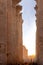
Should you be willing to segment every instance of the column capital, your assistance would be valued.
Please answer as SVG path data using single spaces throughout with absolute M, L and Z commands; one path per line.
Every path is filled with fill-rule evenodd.
M 17 5 L 16 8 L 17 13 L 20 13 L 21 9 L 22 11 L 22 6 L 21 5 Z

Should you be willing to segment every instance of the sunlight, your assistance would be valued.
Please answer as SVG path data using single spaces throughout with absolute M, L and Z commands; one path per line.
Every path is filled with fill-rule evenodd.
M 28 54 L 29 56 L 33 56 L 34 55 L 35 56 L 36 55 L 35 50 L 32 46 L 31 48 L 29 48 Z
M 36 60 L 36 56 L 34 55 L 30 55 L 29 57 L 29 61 L 35 61 Z
M 29 55 L 33 56 L 32 55 L 36 56 L 36 22 L 33 28 L 35 30 L 33 31 L 29 40 L 28 49 L 28 55 L 31 56 Z
M 36 55 L 36 24 L 35 22 L 29 31 L 28 29 L 27 35 L 26 33 L 23 37 L 23 42 L 27 49 L 28 49 L 28 53 L 29 57 L 31 55 Z M 27 30 L 26 29 L 26 31 L 27 31 Z
M 28 54 L 29 56 L 32 55 L 30 56 L 34 55 L 35 57 L 36 53 L 36 24 L 35 19 L 36 21 L 35 13 L 36 13 L 34 9 L 34 7 L 36 3 L 32 0 L 33 1 L 29 0 L 23 0 L 21 3 L 23 7 L 23 15 L 22 16 L 24 20 L 23 25 L 23 45 L 25 45 L 28 50 Z M 24 2 L 24 3 L 23 4 L 23 2 Z

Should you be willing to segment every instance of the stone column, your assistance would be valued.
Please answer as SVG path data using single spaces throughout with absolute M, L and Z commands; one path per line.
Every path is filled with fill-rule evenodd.
M 21 56 L 23 56 L 23 52 L 22 43 L 22 20 L 23 22 L 22 18 L 22 14 L 19 12 L 22 10 L 22 6 L 18 5 L 16 6 L 17 18 L 17 38 L 18 50 L 18 56 L 19 62 L 22 62 L 23 57 Z
M 14 20 L 13 22 L 13 18 L 12 5 L 12 0 L 7 0 L 7 62 L 8 64 L 13 63 L 13 54 L 12 56 L 13 50 L 13 45 L 14 47 L 13 42 L 14 44 L 13 40 L 14 36 L 13 38 L 14 35 L 14 31 L 13 33 L 14 30 L 13 25 Z
M 43 65 L 43 6 L 42 8 L 43 4 L 43 0 L 36 0 L 38 8 L 36 12 L 37 16 L 36 19 L 37 17 L 37 38 L 36 36 L 37 41 L 36 45 L 37 47 L 36 52 L 37 50 L 37 60 L 40 65 Z
M 8 7 L 8 50 L 7 48 L 8 52 L 7 54 L 8 54 L 7 60 L 8 58 L 8 63 L 13 64 L 17 63 L 18 61 L 18 50 L 17 46 L 18 48 L 17 39 L 17 27 L 16 23 L 17 25 L 16 12 L 16 6 L 19 2 L 21 0 L 16 0 L 18 1 L 14 0 L 16 1 L 12 0 L 12 2 L 10 1 L 8 1 L 9 6 Z M 11 3 L 11 4 L 10 5 L 10 3 Z
M 7 0 L 0 0 L 0 65 L 2 64 L 6 65 L 5 64 L 7 61 L 7 55 L 6 57 L 7 49 Z
M 17 21 L 16 16 L 17 18 L 16 13 L 16 8 L 17 4 L 22 0 L 14 0 L 16 1 L 12 0 L 0 0 L 0 64 L 5 64 L 3 65 L 7 64 L 11 64 L 9 63 L 14 64 L 16 62 L 18 62 L 18 45 L 17 41 L 18 37 L 17 39 L 18 36 L 17 33 L 18 35 L 17 30 Z M 20 49 L 20 48 L 19 47 L 19 49 Z M 15 62 L 14 63 L 14 61 L 15 61 Z

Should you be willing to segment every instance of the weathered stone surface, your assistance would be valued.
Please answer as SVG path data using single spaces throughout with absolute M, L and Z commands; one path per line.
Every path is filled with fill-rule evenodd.
M 28 62 L 28 51 L 24 45 L 23 48 L 23 60 L 24 64 L 26 62 Z
M 6 64 L 11 63 L 13 63 L 11 64 L 17 63 L 22 61 L 22 14 L 20 17 L 20 12 L 18 15 L 18 12 L 16 10 L 16 4 L 21 0 L 17 0 L 17 3 L 15 4 L 11 1 L 13 0 L 0 0 L 0 63 L 4 64 L 8 63 Z M 16 3 L 16 0 L 15 1 Z
M 3 64 L 7 62 L 6 52 L 7 48 L 7 18 L 6 11 L 7 13 L 6 8 L 7 3 L 6 0 L 2 1 L 4 0 L 0 0 L 0 63 L 4 63 Z
M 43 6 L 42 8 L 43 4 L 43 0 L 36 0 L 38 8 L 36 10 L 37 17 L 36 15 L 37 21 L 37 30 L 36 43 L 36 50 L 37 54 L 36 52 L 37 56 L 37 60 L 40 65 L 43 65 Z

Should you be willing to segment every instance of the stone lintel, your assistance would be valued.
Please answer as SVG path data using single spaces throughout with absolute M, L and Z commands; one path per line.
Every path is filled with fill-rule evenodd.
M 16 5 L 20 2 L 22 1 L 20 0 L 12 0 L 13 4 Z
M 16 8 L 17 13 L 20 13 L 21 9 L 22 11 L 22 6 L 21 5 L 17 5 Z

